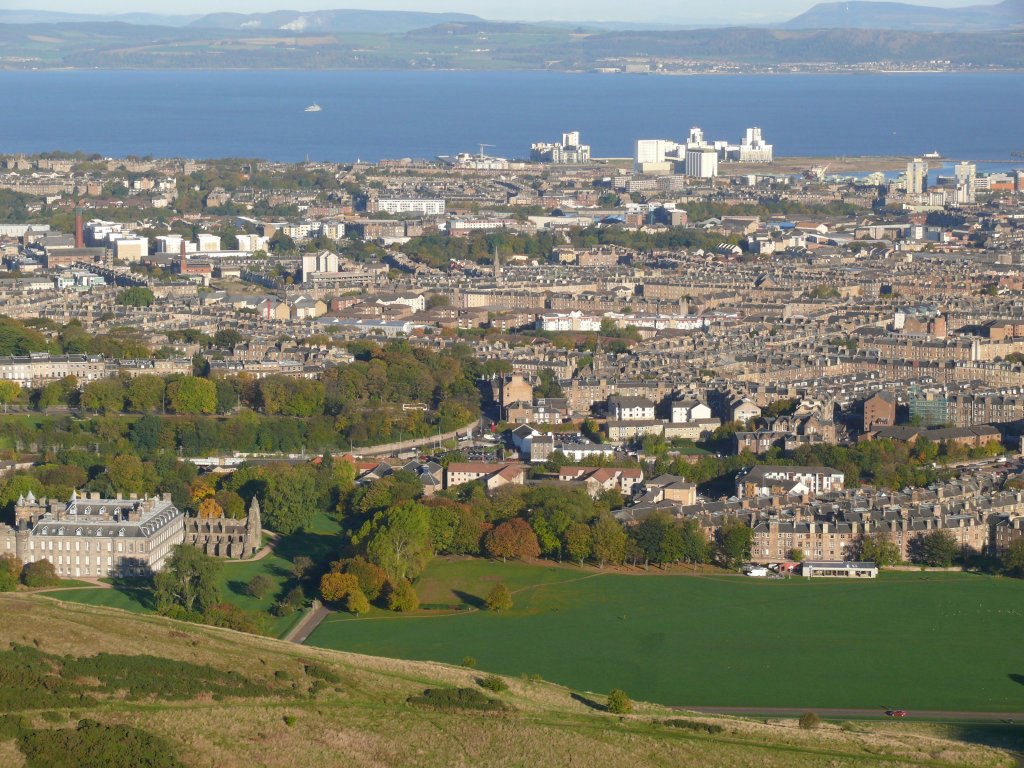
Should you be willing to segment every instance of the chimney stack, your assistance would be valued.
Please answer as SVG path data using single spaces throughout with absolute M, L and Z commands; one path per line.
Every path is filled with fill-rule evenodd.
M 77 207 L 75 215 L 75 247 L 79 249 L 84 248 L 83 218 L 82 209 Z
M 181 242 L 180 251 L 180 257 L 179 268 L 180 274 L 185 275 L 187 272 L 187 267 L 186 244 L 184 237 Z

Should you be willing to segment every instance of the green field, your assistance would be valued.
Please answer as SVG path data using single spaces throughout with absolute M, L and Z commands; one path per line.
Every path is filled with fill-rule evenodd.
M 308 644 L 382 656 L 459 663 L 466 655 L 476 658 L 480 669 L 511 675 L 532 674 L 578 689 L 598 692 L 621 686 L 632 696 L 671 705 L 886 708 L 895 707 L 941 710 L 1024 711 L 1024 581 L 963 574 L 889 573 L 874 581 L 764 580 L 733 576 L 616 575 L 597 571 L 480 561 L 435 561 L 417 585 L 424 604 L 477 603 L 501 579 L 515 592 L 515 608 L 504 616 L 473 610 L 445 615 L 435 612 L 403 617 L 377 611 L 358 619 L 341 613 L 330 617 L 312 634 Z

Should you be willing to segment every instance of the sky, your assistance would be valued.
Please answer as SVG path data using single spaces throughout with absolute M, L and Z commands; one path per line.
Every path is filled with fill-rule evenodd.
M 255 12 L 285 9 L 310 10 L 341 8 L 462 12 L 475 14 L 488 19 L 534 21 L 549 20 L 658 22 L 677 24 L 723 24 L 766 23 L 784 20 L 799 14 L 815 4 L 815 0 L 718 0 L 714 3 L 692 0 L 645 0 L 635 3 L 625 3 L 620 0 L 564 0 L 554 3 L 549 0 L 516 0 L 512 2 L 497 2 L 493 0 L 94 0 L 87 5 L 90 13 L 147 12 L 173 14 L 201 14 L 220 11 Z M 86 12 L 81 0 L 0 0 L 0 7 L 11 9 L 49 10 L 81 13 Z M 971 0 L 928 0 L 913 4 L 952 7 L 971 4 Z M 989 3 L 997 0 L 973 0 L 977 3 Z

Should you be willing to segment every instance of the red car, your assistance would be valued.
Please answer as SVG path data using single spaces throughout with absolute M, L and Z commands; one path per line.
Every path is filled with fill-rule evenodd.
M 893 710 L 888 710 L 886 713 L 887 716 L 897 718 L 905 718 L 908 714 L 906 710 L 898 709 Z

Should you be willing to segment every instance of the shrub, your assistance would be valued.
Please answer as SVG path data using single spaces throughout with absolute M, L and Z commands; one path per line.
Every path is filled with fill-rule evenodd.
M 663 721 L 663 724 L 670 727 L 684 729 L 708 734 L 712 735 L 721 733 L 725 730 L 721 725 L 705 723 L 704 722 L 681 719 L 671 719 Z
M 408 581 L 403 579 L 395 583 L 389 581 L 387 593 L 387 606 L 389 610 L 400 612 L 409 612 L 417 609 L 419 605 L 419 600 L 413 585 Z
M 462 666 L 472 669 L 475 669 L 477 665 L 477 661 L 475 657 L 469 656 L 464 656 L 462 660 Z
M 331 668 L 318 664 L 309 664 L 305 666 L 305 671 L 308 676 L 331 684 L 336 684 L 341 682 L 340 676 Z
M 286 715 L 282 718 L 286 726 L 290 727 L 294 726 L 297 720 L 296 716 L 292 715 Z
M 808 729 L 808 730 L 816 728 L 821 723 L 821 719 L 815 712 L 805 712 L 799 719 L 799 727 L 803 729 Z
M 25 585 L 31 588 L 38 588 L 58 585 L 60 581 L 56 574 L 55 568 L 49 560 L 43 559 L 36 562 L 25 564 L 22 574 L 22 580 Z
M 487 596 L 485 603 L 488 610 L 495 612 L 507 611 L 513 607 L 512 595 L 504 583 L 498 583 Z
M 257 598 L 264 598 L 275 586 L 273 580 L 265 574 L 257 574 L 246 584 L 245 591 L 247 595 Z
M 614 714 L 626 714 L 632 711 L 633 707 L 632 702 L 628 695 L 622 689 L 613 689 L 609 694 L 607 700 L 607 707 L 608 711 Z
M 480 686 L 495 693 L 500 693 L 509 690 L 508 684 L 500 677 L 492 675 L 484 678 L 478 681 Z
M 408 702 L 420 706 L 428 706 L 436 709 L 449 710 L 469 709 L 487 711 L 499 711 L 509 708 L 504 703 L 486 696 L 474 688 L 467 688 L 445 689 L 435 688 L 425 690 L 422 695 L 409 697 Z

